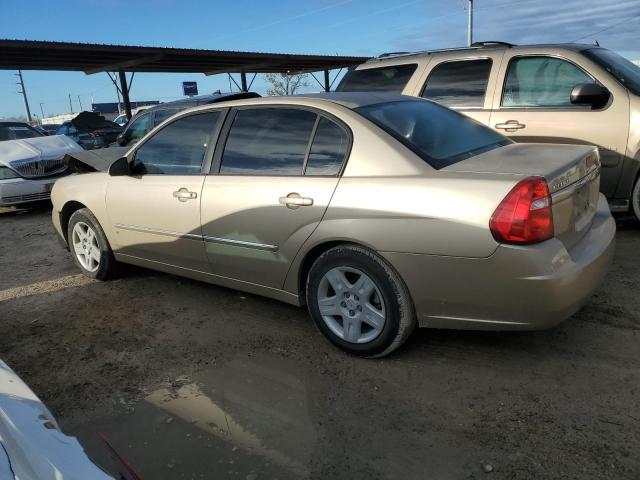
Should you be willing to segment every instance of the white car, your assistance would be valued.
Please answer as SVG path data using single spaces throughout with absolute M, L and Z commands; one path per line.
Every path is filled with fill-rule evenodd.
M 113 478 L 91 462 L 76 438 L 68 436 L 62 433 L 56 421 L 47 408 L 31 390 L 4 362 L 0 360 L 0 479 L 5 480 L 31 479 L 46 480 L 113 480 Z
M 17 205 L 30 202 L 49 199 L 51 190 L 58 177 L 68 174 L 68 168 L 64 161 L 64 155 L 84 151 L 81 147 L 69 137 L 62 135 L 45 136 L 27 124 L 18 122 L 0 122 L 0 207 L 5 206 Z

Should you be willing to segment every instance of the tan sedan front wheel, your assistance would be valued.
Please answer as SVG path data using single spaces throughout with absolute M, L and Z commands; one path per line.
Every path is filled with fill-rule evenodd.
M 307 279 L 306 300 L 311 315 L 320 331 L 334 344 L 347 352 L 364 357 L 381 357 L 390 353 L 404 343 L 414 329 L 416 321 L 414 308 L 405 284 L 392 267 L 376 254 L 362 247 L 351 245 L 336 246 L 325 252 L 313 263 Z
M 86 276 L 105 281 L 116 273 L 116 261 L 106 237 L 98 221 L 88 208 L 83 208 L 74 212 L 70 218 L 67 230 L 67 241 L 76 264 Z

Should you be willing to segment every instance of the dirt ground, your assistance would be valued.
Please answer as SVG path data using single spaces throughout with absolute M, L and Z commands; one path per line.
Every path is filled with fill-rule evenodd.
M 128 268 L 121 279 L 103 283 L 84 279 L 54 237 L 47 204 L 23 211 L 0 210 L 0 356 L 25 380 L 55 414 L 66 432 L 78 437 L 94 460 L 108 469 L 114 466 L 95 435 L 101 431 L 144 480 L 186 478 L 441 479 L 640 479 L 640 227 L 630 220 L 619 220 L 616 262 L 605 282 L 583 310 L 554 330 L 529 333 L 493 333 L 420 330 L 403 349 L 383 360 L 362 360 L 340 353 L 321 337 L 304 310 L 255 296 L 137 268 Z

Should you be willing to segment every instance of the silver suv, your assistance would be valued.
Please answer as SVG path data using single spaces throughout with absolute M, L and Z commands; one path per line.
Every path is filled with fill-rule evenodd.
M 482 42 L 466 48 L 410 53 L 405 52 L 385 54 L 370 60 L 347 73 L 336 91 L 391 91 L 430 99 L 463 113 L 519 142 L 590 144 L 599 147 L 602 164 L 601 190 L 608 198 L 612 211 L 633 211 L 640 221 L 640 67 L 609 50 L 591 45 L 578 44 L 517 46 L 500 42 Z

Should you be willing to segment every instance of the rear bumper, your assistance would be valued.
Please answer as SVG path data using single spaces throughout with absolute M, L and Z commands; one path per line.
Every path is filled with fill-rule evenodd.
M 0 180 L 0 206 L 7 206 L 36 201 L 47 200 L 50 198 L 50 193 L 53 186 L 58 177 L 54 178 L 36 179 L 28 179 L 20 178 L 4 180 Z
M 533 330 L 551 327 L 565 320 L 581 308 L 605 277 L 614 255 L 616 226 L 604 196 L 600 194 L 597 212 L 590 230 L 580 242 L 568 251 L 559 240 L 553 239 L 536 245 L 526 246 L 501 245 L 489 258 L 477 259 L 380 252 L 398 271 L 407 284 L 414 302 L 420 326 L 426 327 L 489 330 Z

